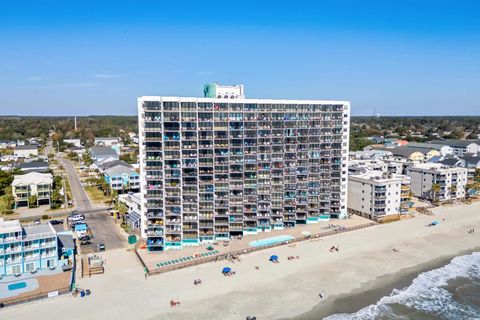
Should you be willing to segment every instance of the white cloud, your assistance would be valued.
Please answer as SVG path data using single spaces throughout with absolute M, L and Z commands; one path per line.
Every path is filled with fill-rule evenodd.
M 123 74 L 116 74 L 100 73 L 96 73 L 92 76 L 95 78 L 102 79 L 111 79 L 124 77 L 127 75 Z

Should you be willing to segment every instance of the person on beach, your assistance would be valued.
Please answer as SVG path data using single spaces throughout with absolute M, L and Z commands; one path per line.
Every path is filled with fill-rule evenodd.
M 325 291 L 322 290 L 319 294 L 319 296 L 322 300 L 325 296 Z
M 395 248 L 393 248 L 392 251 L 397 253 L 398 251 L 399 253 L 399 250 Z
M 253 267 L 257 270 L 259 270 L 259 266 L 257 266 Z

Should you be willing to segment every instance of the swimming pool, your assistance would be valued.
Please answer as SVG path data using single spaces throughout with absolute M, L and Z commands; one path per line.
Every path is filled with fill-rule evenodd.
M 12 291 L 15 290 L 22 289 L 27 287 L 27 283 L 25 282 L 19 282 L 11 284 L 10 284 L 7 286 L 8 290 Z
M 253 247 L 266 246 L 279 243 L 282 242 L 294 239 L 294 237 L 290 235 L 281 235 L 283 236 L 278 236 L 252 241 L 249 244 L 250 247 Z

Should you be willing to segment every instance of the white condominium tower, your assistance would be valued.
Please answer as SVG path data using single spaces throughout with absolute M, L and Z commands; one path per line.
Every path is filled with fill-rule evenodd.
M 347 170 L 350 102 L 342 101 L 247 99 L 241 97 L 201 98 L 146 96 L 138 98 L 141 192 L 141 235 L 146 239 L 148 252 L 159 251 L 250 234 L 293 227 L 299 224 L 314 223 L 326 218 L 344 218 L 347 214 Z

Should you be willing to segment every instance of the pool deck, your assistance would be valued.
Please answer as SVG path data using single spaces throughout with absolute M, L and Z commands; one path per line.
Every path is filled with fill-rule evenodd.
M 53 271 L 47 270 L 42 270 L 35 274 L 22 274 L 20 277 L 8 276 L 1 280 L 0 281 L 0 303 L 10 304 L 19 302 L 25 300 L 33 299 L 42 295 L 46 295 L 50 292 L 64 289 L 70 286 L 70 282 L 71 272 L 64 272 L 60 270 Z M 23 281 L 27 282 L 27 288 L 15 290 L 8 290 L 8 285 L 15 283 L 21 282 Z
M 234 238 L 233 240 L 202 244 L 195 246 L 185 247 L 180 250 L 169 250 L 161 252 L 154 252 L 150 253 L 140 247 L 144 242 L 139 243 L 136 250 L 137 255 L 148 270 L 149 275 L 170 271 L 199 264 L 228 258 L 227 255 L 232 254 L 238 255 L 256 250 L 260 250 L 272 247 L 272 246 L 249 247 L 249 243 L 253 241 L 274 237 L 287 235 L 291 235 L 294 239 L 288 241 L 289 243 L 301 240 L 309 240 L 305 237 L 309 234 L 313 237 L 331 234 L 336 228 L 328 227 L 331 225 L 348 229 L 343 231 L 353 230 L 375 224 L 372 221 L 356 215 L 352 215 L 350 219 L 324 221 L 313 224 L 308 224 L 282 230 L 277 230 L 251 235 L 244 236 L 240 239 Z M 212 252 L 207 250 L 207 246 L 213 246 Z

